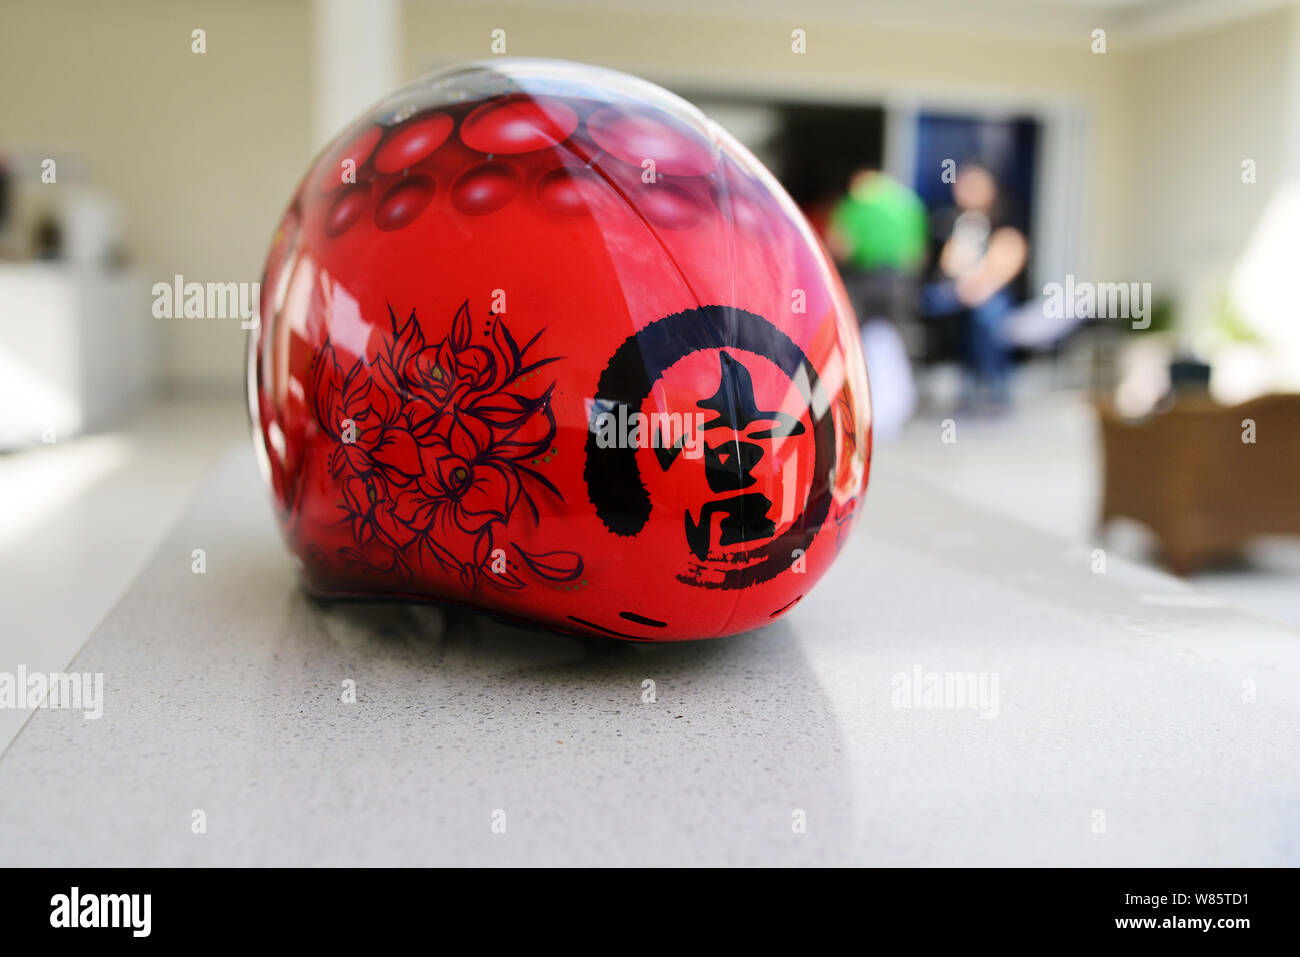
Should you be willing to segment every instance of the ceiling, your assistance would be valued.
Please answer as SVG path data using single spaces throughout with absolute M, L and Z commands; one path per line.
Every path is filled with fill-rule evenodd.
M 1041 38 L 1067 42 L 1100 27 L 1130 43 L 1152 42 L 1182 33 L 1206 29 L 1284 6 L 1296 4 L 1297 0 L 800 0 L 795 5 L 786 0 L 654 0 L 649 5 L 643 0 L 528 0 L 526 6 L 575 9 L 606 10 L 622 8 L 630 12 L 663 11 L 682 17 L 696 16 L 712 18 L 728 15 L 786 23 L 871 23 L 903 29 L 1000 35 L 1011 40 Z

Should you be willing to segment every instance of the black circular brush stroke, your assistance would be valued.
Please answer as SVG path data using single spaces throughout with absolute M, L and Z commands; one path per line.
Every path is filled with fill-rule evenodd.
M 649 494 L 641 478 L 635 448 L 603 448 L 597 444 L 596 416 L 623 403 L 631 413 L 639 411 L 654 384 L 674 363 L 699 350 L 733 348 L 765 356 L 799 387 L 814 425 L 815 461 L 811 486 L 801 514 L 781 537 L 749 553 L 758 562 L 724 572 L 720 581 L 697 581 L 686 576 L 677 576 L 685 582 L 707 588 L 739 589 L 771 579 L 791 566 L 795 549 L 806 550 L 827 517 L 831 501 L 831 483 L 835 462 L 835 429 L 829 401 L 819 418 L 813 410 L 812 397 L 819 389 L 819 376 L 811 361 L 785 333 L 758 314 L 729 306 L 707 305 L 663 317 L 626 339 L 615 352 L 599 379 L 588 428 L 584 474 L 590 500 L 608 531 L 621 536 L 634 536 L 644 528 L 652 509 Z

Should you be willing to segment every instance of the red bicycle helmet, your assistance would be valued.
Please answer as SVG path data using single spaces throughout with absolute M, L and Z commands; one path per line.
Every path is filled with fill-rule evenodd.
M 867 482 L 870 430 L 866 377 L 856 323 L 832 265 L 788 195 L 750 153 L 686 102 L 651 84 L 620 73 L 558 61 L 494 60 L 440 71 L 384 101 L 327 147 L 298 188 L 273 240 L 260 293 L 262 324 L 250 343 L 249 379 L 255 438 L 284 536 L 314 594 L 450 601 L 561 630 L 652 642 L 720 636 L 763 625 L 792 607 L 825 571 L 844 542 Z

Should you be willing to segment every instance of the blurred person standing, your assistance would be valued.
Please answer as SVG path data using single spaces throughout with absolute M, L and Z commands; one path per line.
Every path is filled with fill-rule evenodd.
M 967 161 L 958 168 L 952 190 L 954 203 L 935 231 L 943 239 L 937 262 L 938 280 L 925 287 L 924 299 L 926 315 L 964 312 L 966 356 L 969 375 L 969 402 L 1001 410 L 1009 401 L 1008 382 L 1011 350 L 1002 333 L 1014 306 L 1013 283 L 1027 264 L 1028 244 L 1022 232 L 1002 219 L 998 184 L 991 171 L 980 163 Z
M 878 169 L 862 168 L 852 175 L 847 193 L 831 211 L 828 239 L 831 250 L 841 264 L 841 270 L 861 323 L 877 317 L 903 322 L 913 314 L 915 307 L 916 283 L 925 255 L 927 233 L 926 210 L 920 198 L 908 188 Z
M 918 281 L 925 254 L 927 234 L 925 207 L 917 195 L 887 174 L 872 168 L 861 168 L 851 176 L 847 193 L 832 209 L 827 237 L 828 246 L 840 265 L 842 277 L 862 328 L 863 345 L 871 386 L 873 406 L 873 428 L 881 438 L 897 432 L 916 408 L 916 391 L 909 358 L 900 329 L 914 320 L 918 295 Z

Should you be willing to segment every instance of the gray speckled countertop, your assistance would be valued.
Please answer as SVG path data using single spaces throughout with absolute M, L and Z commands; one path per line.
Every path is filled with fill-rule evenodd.
M 41 709 L 0 759 L 0 864 L 799 864 L 1300 864 L 1300 632 L 1217 603 L 1166 577 L 1112 560 L 1104 575 L 1091 571 L 1091 555 L 962 505 L 878 461 L 860 525 L 829 576 L 786 618 L 755 634 L 689 645 L 636 646 L 515 629 L 465 612 L 393 605 L 315 605 L 298 591 L 248 451 L 228 455 L 136 584 L 88 642 L 69 670 L 105 673 L 104 717 Z M 917 669 L 998 676 L 996 717 L 968 708 L 898 708 L 901 683 Z M 206 549 L 207 574 L 191 573 L 192 549 Z M 356 681 L 357 703 L 339 701 L 344 680 Z M 193 833 L 194 810 L 204 811 L 206 832 Z M 644 680 L 655 681 L 655 701 L 643 702 Z

